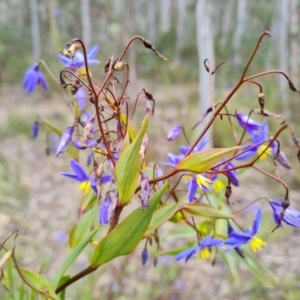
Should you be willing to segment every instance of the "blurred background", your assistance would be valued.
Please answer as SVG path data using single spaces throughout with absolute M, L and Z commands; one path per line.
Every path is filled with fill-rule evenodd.
M 263 1 L 229 0 L 125 0 L 121 1 L 87 0 L 66 1 L 52 0 L 0 0 L 0 238 L 4 238 L 12 229 L 19 228 L 21 233 L 17 249 L 21 265 L 28 269 L 38 270 L 43 263 L 44 273 L 52 277 L 69 251 L 65 236 L 76 220 L 80 194 L 73 183 L 58 174 L 70 170 L 67 157 L 60 159 L 45 154 L 46 136 L 41 134 L 37 140 L 30 140 L 30 128 L 38 115 L 44 115 L 62 129 L 68 126 L 72 120 L 60 94 L 60 89 L 43 68 L 50 90 L 47 94 L 39 87 L 30 96 L 22 88 L 22 78 L 27 68 L 40 59 L 45 60 L 57 78 L 62 64 L 56 57 L 59 50 L 64 48 L 65 44 L 75 37 L 81 37 L 88 47 L 98 43 L 100 50 L 96 57 L 102 64 L 91 68 L 94 78 L 100 82 L 105 78 L 103 65 L 111 56 L 118 57 L 132 35 L 141 35 L 151 42 L 168 60 L 164 62 L 137 42 L 130 49 L 124 61 L 129 62 L 131 83 L 128 93 L 134 98 L 140 88 L 145 88 L 155 96 L 157 111 L 150 130 L 151 148 L 148 154 L 150 160 L 166 161 L 166 151 L 176 152 L 183 140 L 170 144 L 166 143 L 165 136 L 173 125 L 185 125 L 191 138 L 196 134 L 190 129 L 210 105 L 207 73 L 203 66 L 204 59 L 208 58 L 213 66 L 222 61 L 226 61 L 214 77 L 214 90 L 215 102 L 222 101 L 237 82 L 249 57 L 261 33 L 266 30 L 272 32 L 272 38 L 265 37 L 249 70 L 248 75 L 272 69 L 280 69 L 288 73 L 295 86 L 299 88 L 299 21 L 300 0 L 267 0 Z M 264 277 L 256 267 L 252 270 L 237 262 L 230 270 L 220 259 L 213 267 L 209 262 L 191 261 L 185 265 L 174 263 L 172 258 L 162 258 L 155 269 L 150 261 L 142 268 L 140 257 L 143 245 L 127 258 L 120 258 L 99 270 L 91 276 L 76 283 L 68 291 L 69 299 L 290 299 L 300 299 L 298 285 L 300 277 L 299 262 L 300 241 L 298 231 L 290 228 L 281 229 L 270 235 L 273 225 L 270 213 L 264 220 L 261 236 L 266 238 L 268 244 L 260 254 L 256 255 L 271 272 L 270 279 Z M 258 80 L 263 84 L 267 110 L 284 115 L 299 135 L 300 130 L 298 112 L 299 95 L 290 91 L 284 78 L 277 75 L 269 75 Z M 280 200 L 284 195 L 281 187 L 268 179 L 247 172 L 240 177 L 241 187 L 234 189 L 232 199 L 236 204 L 236 210 L 261 195 Z M 279 170 L 291 188 L 290 199 L 294 207 L 300 208 L 299 197 L 299 168 L 289 134 L 285 132 L 280 140 L 282 148 L 294 167 L 291 171 Z M 235 109 L 245 113 L 257 106 L 257 86 L 245 85 L 236 94 L 228 107 L 231 112 Z M 233 141 L 228 125 L 218 120 L 211 134 L 211 144 L 217 147 L 231 146 Z M 174 239 L 164 241 L 164 250 L 171 249 L 175 242 L 182 238 L 182 232 L 173 232 Z M 80 270 L 88 261 L 88 253 L 80 258 L 73 272 Z M 270 120 L 269 124 L 273 134 L 279 127 L 279 120 Z M 8 299 L 4 289 L 0 287 L 0 298 Z M 16 276 L 12 274 L 16 286 L 22 285 Z M 270 163 L 263 166 L 272 171 Z

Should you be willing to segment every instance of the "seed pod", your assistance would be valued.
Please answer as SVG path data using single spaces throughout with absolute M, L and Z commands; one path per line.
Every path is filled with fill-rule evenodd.
M 121 61 L 117 62 L 114 66 L 114 70 L 117 71 L 123 71 L 125 66 L 125 63 Z

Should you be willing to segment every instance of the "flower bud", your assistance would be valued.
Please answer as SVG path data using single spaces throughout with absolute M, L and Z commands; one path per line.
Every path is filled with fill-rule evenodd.
M 68 127 L 64 132 L 61 137 L 58 147 L 56 151 L 56 156 L 60 158 L 65 151 L 69 142 L 71 141 L 74 129 L 73 125 L 72 127 Z
M 150 192 L 150 188 L 149 179 L 147 174 L 144 170 L 141 174 L 141 195 L 140 195 L 142 206 L 143 211 L 146 208 L 144 207 L 149 207 Z
M 2 270 L 9 259 L 11 258 L 12 254 L 12 250 L 7 251 L 5 254 L 4 254 L 0 260 L 0 270 Z
M 181 133 L 182 129 L 182 127 L 180 126 L 177 126 L 173 127 L 170 131 L 167 136 L 167 140 L 169 141 L 173 141 L 179 137 Z
M 114 66 L 114 70 L 117 71 L 123 71 L 125 66 L 125 63 L 121 61 L 117 62 Z
M 37 121 L 35 121 L 32 126 L 31 130 L 33 139 L 35 139 L 37 137 L 39 130 L 39 122 Z
M 145 247 L 142 252 L 141 256 L 142 260 L 142 265 L 144 266 L 146 263 L 148 259 L 148 251 L 146 247 Z
M 155 172 L 155 176 L 156 178 L 159 177 L 163 176 L 163 172 L 156 164 Z M 159 188 L 162 187 L 163 183 L 163 181 L 159 181 L 157 184 Z
M 111 218 L 109 214 L 110 204 L 111 206 L 112 201 L 111 197 L 109 192 L 108 192 L 103 202 L 100 204 L 99 209 L 99 224 L 101 225 L 105 224 L 109 224 Z
M 263 110 L 265 103 L 265 97 L 263 93 L 259 93 L 258 97 L 258 101 L 261 108 L 261 110 Z

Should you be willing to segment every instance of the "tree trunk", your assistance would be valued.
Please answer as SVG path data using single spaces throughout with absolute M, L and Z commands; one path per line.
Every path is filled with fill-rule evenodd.
M 164 33 L 169 31 L 171 27 L 171 20 L 170 16 L 171 16 L 170 10 L 171 6 L 171 1 L 169 0 L 161 0 L 160 5 L 160 31 Z
M 220 45 L 221 49 L 224 49 L 228 44 L 229 35 L 232 27 L 233 21 L 233 14 L 234 10 L 235 2 L 234 0 L 229 0 L 226 4 L 222 22 L 221 31 Z
M 279 68 L 284 71 L 288 71 L 288 62 L 287 58 L 288 52 L 288 40 L 289 12 L 289 8 L 290 0 L 278 0 L 279 20 L 280 25 L 279 30 L 279 42 L 278 40 L 279 48 Z M 287 84 L 286 80 L 283 76 L 279 76 L 279 82 L 280 96 L 282 103 L 283 107 L 283 111 L 286 118 L 290 117 L 289 100 L 288 93 L 286 93 L 287 89 Z
M 215 59 L 213 38 L 212 31 L 212 23 L 211 16 L 212 18 L 211 4 L 209 0 L 198 0 L 196 10 L 197 37 L 197 43 L 199 63 L 199 86 L 200 106 L 200 110 L 199 117 L 202 116 L 211 105 L 210 98 L 209 76 L 204 67 L 203 63 L 205 59 L 209 59 L 212 69 L 215 65 Z M 208 137 L 210 142 L 209 146 L 212 147 L 212 130 L 209 130 Z M 201 127 L 200 125 L 200 131 L 204 127 L 206 122 L 203 122 Z M 212 89 L 214 89 L 214 80 Z
M 177 0 L 177 16 L 178 16 L 176 24 L 176 39 L 175 52 L 174 59 L 175 63 L 179 64 L 180 62 L 180 52 L 183 47 L 185 44 L 185 27 L 186 7 L 186 0 Z
M 234 52 L 234 56 L 233 60 L 236 65 L 240 65 L 242 61 L 241 53 L 240 52 L 242 41 L 243 36 L 246 28 L 247 10 L 247 4 L 246 0 L 240 0 L 238 1 L 237 14 L 237 22 L 236 29 L 233 42 Z
M 32 47 L 32 53 L 33 61 L 39 61 L 41 52 L 41 51 L 40 30 L 38 16 L 38 5 L 37 0 L 30 0 L 30 13 L 31 27 Z
M 81 37 L 87 48 L 91 47 L 90 46 L 91 40 L 91 25 L 90 6 L 90 1 L 88 0 L 81 0 L 81 15 L 82 33 L 82 37 Z

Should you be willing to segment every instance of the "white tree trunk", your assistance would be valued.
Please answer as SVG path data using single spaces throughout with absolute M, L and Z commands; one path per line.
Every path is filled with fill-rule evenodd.
M 32 51 L 33 61 L 37 62 L 40 58 L 41 51 L 40 32 L 38 16 L 38 5 L 37 0 L 30 0 L 30 13 L 31 27 L 32 47 Z
M 175 51 L 174 60 L 176 63 L 180 63 L 180 52 L 183 47 L 185 43 L 185 32 L 186 28 L 185 27 L 186 7 L 186 0 L 177 0 L 177 16 L 178 16 L 176 24 L 176 40 Z
M 278 40 L 279 48 L 279 68 L 284 71 L 288 71 L 288 58 L 287 60 L 288 52 L 288 37 L 289 15 L 289 8 L 290 0 L 278 0 L 279 21 L 280 25 L 279 30 L 279 42 Z M 286 118 L 290 117 L 289 100 L 287 90 L 287 84 L 286 80 L 283 76 L 279 76 L 279 86 L 281 99 L 283 107 L 283 111 Z
M 226 4 L 224 13 L 223 14 L 223 18 L 222 22 L 221 31 L 220 46 L 223 50 L 228 44 L 228 41 L 231 28 L 232 28 L 233 20 L 233 14 L 234 10 L 235 2 L 234 0 L 229 0 Z
M 299 52 L 298 48 L 299 40 L 298 36 L 299 32 L 298 25 L 299 27 L 298 6 L 297 0 L 291 0 L 290 12 L 291 20 L 290 32 L 291 36 L 291 41 L 290 62 L 290 72 L 291 78 L 296 87 L 298 88 L 299 81 L 298 78 L 298 66 Z
M 171 4 L 171 0 L 161 0 L 160 3 L 160 31 L 164 33 L 169 31 L 171 27 L 171 20 L 170 16 L 171 16 L 170 12 Z
M 91 25 L 90 6 L 90 0 L 81 0 L 81 17 L 82 33 L 82 37 L 81 37 L 87 48 L 89 48 L 91 41 Z
M 238 1 L 237 12 L 237 22 L 236 29 L 233 42 L 234 52 L 234 63 L 238 65 L 242 63 L 242 58 L 240 52 L 241 45 L 242 43 L 242 39 L 245 32 L 247 19 L 247 1 L 245 0 L 240 0 Z
M 196 10 L 197 37 L 197 43 L 199 63 L 199 86 L 200 106 L 200 110 L 199 117 L 202 116 L 211 105 L 209 87 L 209 78 L 208 74 L 205 69 L 203 63 L 205 59 L 209 59 L 212 69 L 215 65 L 215 59 L 213 38 L 212 31 L 212 9 L 211 4 L 209 0 L 198 0 Z M 210 143 L 210 148 L 212 145 L 212 129 L 208 132 L 208 136 Z M 199 128 L 202 129 L 207 122 L 203 122 Z M 212 89 L 214 89 L 214 80 Z

